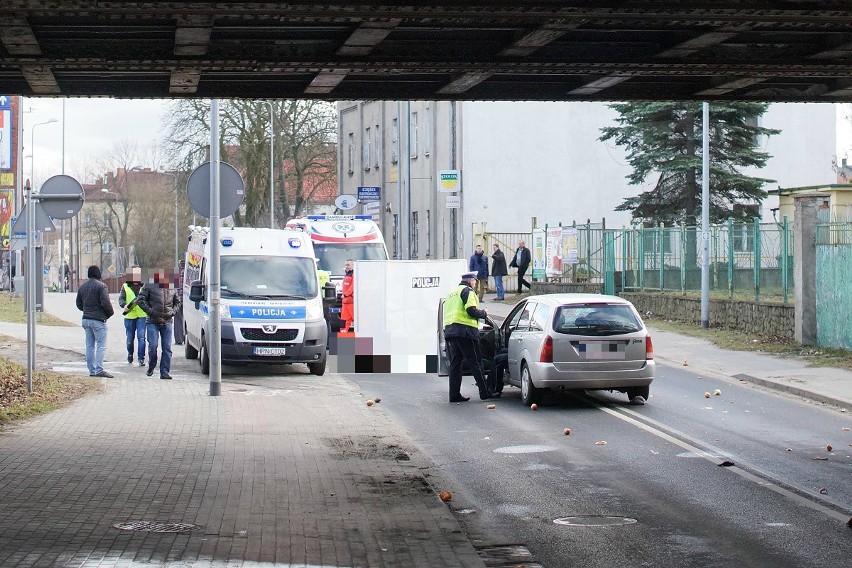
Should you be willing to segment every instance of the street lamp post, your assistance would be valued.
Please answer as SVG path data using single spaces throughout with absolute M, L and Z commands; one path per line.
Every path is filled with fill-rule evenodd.
M 57 122 L 57 118 L 50 118 L 48 120 L 34 124 L 31 128 L 31 144 L 30 153 L 32 158 L 31 165 L 30 191 L 27 195 L 27 201 L 29 217 L 28 222 L 28 234 L 34 234 L 34 204 L 31 198 L 31 195 L 35 189 L 35 185 L 34 170 L 35 166 L 34 145 L 34 134 L 36 127 Z M 33 278 L 30 274 L 30 270 L 35 270 L 34 242 L 28 236 L 28 246 L 27 251 L 28 255 L 27 278 L 29 280 Z M 30 296 L 30 287 L 28 286 L 27 291 L 29 303 L 35 301 L 34 296 Z M 32 292 L 35 293 L 34 286 L 32 286 Z M 34 352 L 32 356 L 34 363 Z M 60 273 L 62 270 L 60 263 Z M 62 235 L 63 240 L 65 235 Z
M 118 194 L 110 190 L 106 187 L 104 187 L 100 190 L 103 194 L 112 195 L 116 204 L 119 200 Z M 103 240 L 101 237 L 100 242 L 100 264 L 103 266 L 104 262 Z M 113 243 L 113 247 L 115 247 L 117 243 Z
M 166 172 L 159 172 L 165 175 L 171 176 L 173 180 L 174 208 L 174 262 L 175 274 L 178 274 L 179 270 L 179 243 L 178 220 L 177 174 Z
M 270 228 L 275 228 L 274 197 L 274 112 L 272 103 L 269 101 L 258 101 L 267 105 L 269 110 L 270 126 Z

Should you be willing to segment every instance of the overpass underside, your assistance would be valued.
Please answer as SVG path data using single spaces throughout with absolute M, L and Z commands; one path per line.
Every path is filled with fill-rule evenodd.
M 6 0 L 0 4 L 0 93 L 30 96 L 103 96 L 155 98 L 195 97 L 244 98 L 522 100 L 736 100 L 837 102 L 852 100 L 852 1 L 644 1 L 626 2 L 554 1 L 332 2 L 161 2 Z

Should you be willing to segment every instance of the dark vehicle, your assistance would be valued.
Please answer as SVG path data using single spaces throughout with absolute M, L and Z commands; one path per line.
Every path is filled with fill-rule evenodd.
M 608 390 L 626 393 L 631 400 L 641 397 L 643 402 L 648 399 L 650 387 L 655 371 L 651 338 L 640 316 L 631 303 L 619 297 L 594 294 L 553 294 L 528 297 L 516 304 L 500 327 L 489 321 L 480 329 L 480 345 L 484 368 L 489 374 L 489 383 L 514 385 L 521 388 L 522 400 L 526 405 L 538 402 L 542 389 L 577 390 Z M 448 362 L 443 342 L 442 305 L 439 309 L 438 332 L 439 374 L 446 375 Z M 508 370 L 502 377 L 495 377 L 494 356 L 505 346 L 507 350 Z

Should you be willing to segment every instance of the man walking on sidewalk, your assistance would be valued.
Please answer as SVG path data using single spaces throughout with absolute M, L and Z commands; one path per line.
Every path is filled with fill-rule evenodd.
M 79 287 L 76 298 L 76 304 L 78 309 L 83 312 L 81 324 L 85 332 L 86 342 L 86 362 L 90 376 L 111 378 L 114 376 L 104 370 L 103 364 L 106 347 L 107 329 L 105 321 L 115 313 L 109 298 L 107 285 L 101 281 L 101 272 L 99 267 L 93 265 L 88 268 L 88 280 Z
M 162 356 L 159 369 L 161 379 L 173 379 L 169 373 L 172 354 L 172 321 L 175 314 L 181 309 L 182 301 L 173 286 L 166 277 L 163 269 L 157 269 L 153 276 L 153 282 L 146 283 L 138 297 L 138 304 L 147 315 L 147 321 L 146 325 L 149 361 L 146 376 L 152 376 L 158 361 L 158 342 L 162 347 Z
M 529 289 L 531 289 L 531 285 L 524 277 L 531 261 L 531 255 L 529 249 L 525 248 L 525 243 L 522 239 L 519 243 L 513 258 L 508 267 L 515 267 L 519 270 L 517 271 L 518 285 L 518 294 L 522 294 L 522 286 L 525 286 Z

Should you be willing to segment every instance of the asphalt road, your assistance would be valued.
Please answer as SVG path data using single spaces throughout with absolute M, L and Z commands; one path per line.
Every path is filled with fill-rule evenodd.
M 685 368 L 659 366 L 648 405 L 632 407 L 621 393 L 555 396 L 535 411 L 521 405 L 519 388 L 507 387 L 493 411 L 477 400 L 455 405 L 447 402 L 447 380 L 433 375 L 350 375 L 367 397 L 380 396 L 382 409 L 391 414 L 428 455 L 455 496 L 451 504 L 476 544 L 526 544 L 537 561 L 548 568 L 582 566 L 846 566 L 852 556 L 852 528 L 845 525 L 852 515 L 852 451 L 852 416 L 743 384 L 702 377 Z M 477 394 L 471 378 L 466 377 L 462 393 Z M 568 526 L 553 521 L 568 517 Z

